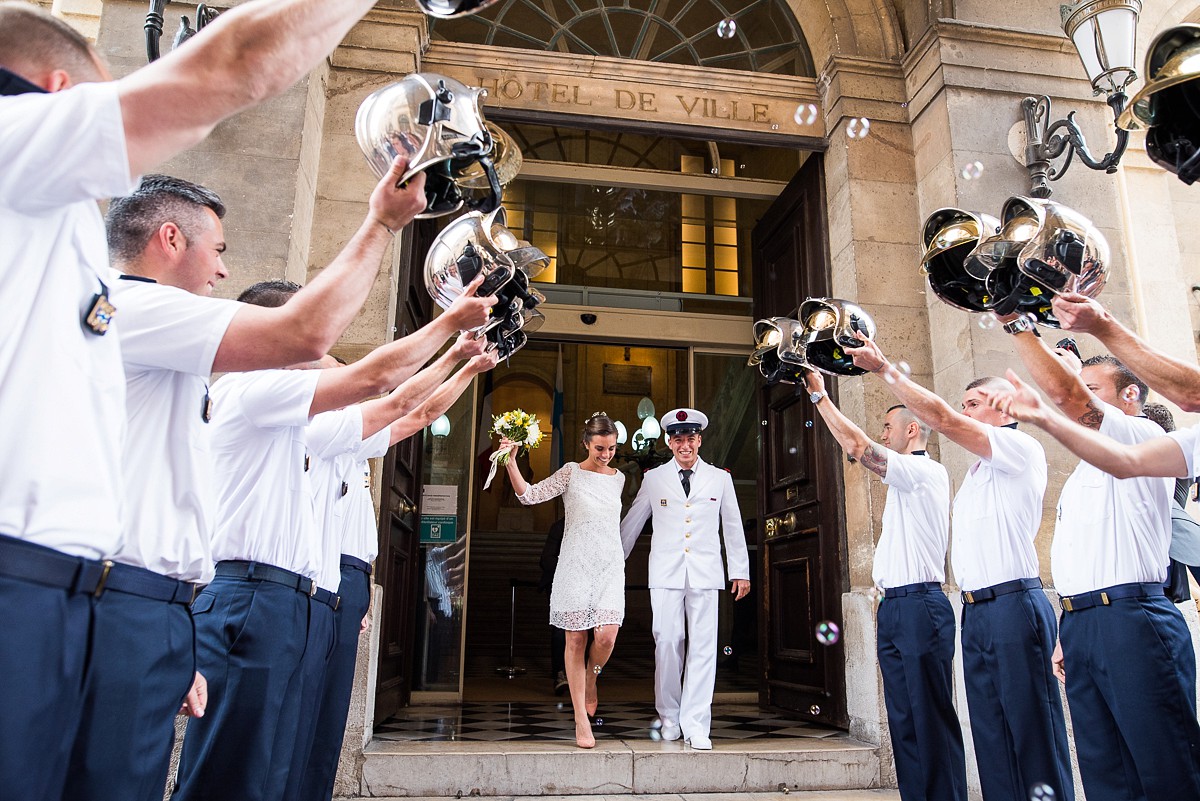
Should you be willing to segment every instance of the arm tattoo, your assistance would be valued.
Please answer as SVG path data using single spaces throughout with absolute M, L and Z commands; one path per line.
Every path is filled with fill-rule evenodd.
M 1104 417 L 1104 411 L 1100 408 L 1092 401 L 1088 400 L 1086 404 L 1087 409 L 1082 415 L 1077 418 L 1078 423 L 1088 428 L 1095 430 L 1100 430 Z
M 888 459 L 884 448 L 875 443 L 871 443 L 863 452 L 859 460 L 864 467 L 882 477 L 886 477 Z

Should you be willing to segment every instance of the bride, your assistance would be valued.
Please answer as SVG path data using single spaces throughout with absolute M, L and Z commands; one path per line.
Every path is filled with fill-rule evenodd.
M 611 654 L 624 616 L 624 555 L 619 530 L 624 475 L 608 465 L 616 451 L 617 430 L 612 420 L 602 413 L 596 413 L 584 425 L 582 441 L 588 456 L 580 463 L 569 462 L 545 480 L 531 486 L 524 480 L 514 457 L 518 444 L 508 439 L 501 439 L 500 450 L 508 449 L 507 472 L 519 500 L 526 505 L 544 502 L 563 494 L 565 510 L 565 531 L 550 596 L 550 625 L 566 630 L 565 663 L 576 727 L 576 744 L 583 749 L 596 745 L 589 721 L 598 707 L 597 678 Z M 588 631 L 594 632 L 594 643 L 588 651 Z

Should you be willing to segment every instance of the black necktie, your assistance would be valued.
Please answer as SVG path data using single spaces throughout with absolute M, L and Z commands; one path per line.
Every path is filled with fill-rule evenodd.
M 690 495 L 690 478 L 693 472 L 691 469 L 684 469 L 680 471 L 680 476 L 683 489 L 685 496 L 686 497 Z

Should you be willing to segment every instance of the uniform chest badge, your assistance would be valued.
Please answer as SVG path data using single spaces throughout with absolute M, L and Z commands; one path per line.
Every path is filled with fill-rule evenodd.
M 106 287 L 102 283 L 102 290 L 94 296 L 92 304 L 84 319 L 84 325 L 92 333 L 102 337 L 107 331 L 117 309 L 109 301 Z
M 661 507 L 665 507 L 669 504 L 668 503 L 667 499 L 663 498 L 664 499 L 660 499 L 660 505 Z
M 201 408 L 201 419 L 203 423 L 210 423 L 212 419 L 213 409 L 213 403 L 207 390 L 202 399 Z

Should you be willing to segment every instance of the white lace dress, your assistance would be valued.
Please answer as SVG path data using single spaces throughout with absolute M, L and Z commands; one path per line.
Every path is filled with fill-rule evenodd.
M 620 536 L 621 495 L 624 482 L 624 473 L 609 475 L 580 469 L 578 463 L 570 462 L 546 479 L 530 486 L 518 499 L 525 505 L 540 503 L 564 495 L 565 525 L 562 546 L 554 576 L 550 600 L 550 624 L 559 628 L 576 631 L 591 629 L 601 625 L 622 625 L 624 613 L 624 553 Z

